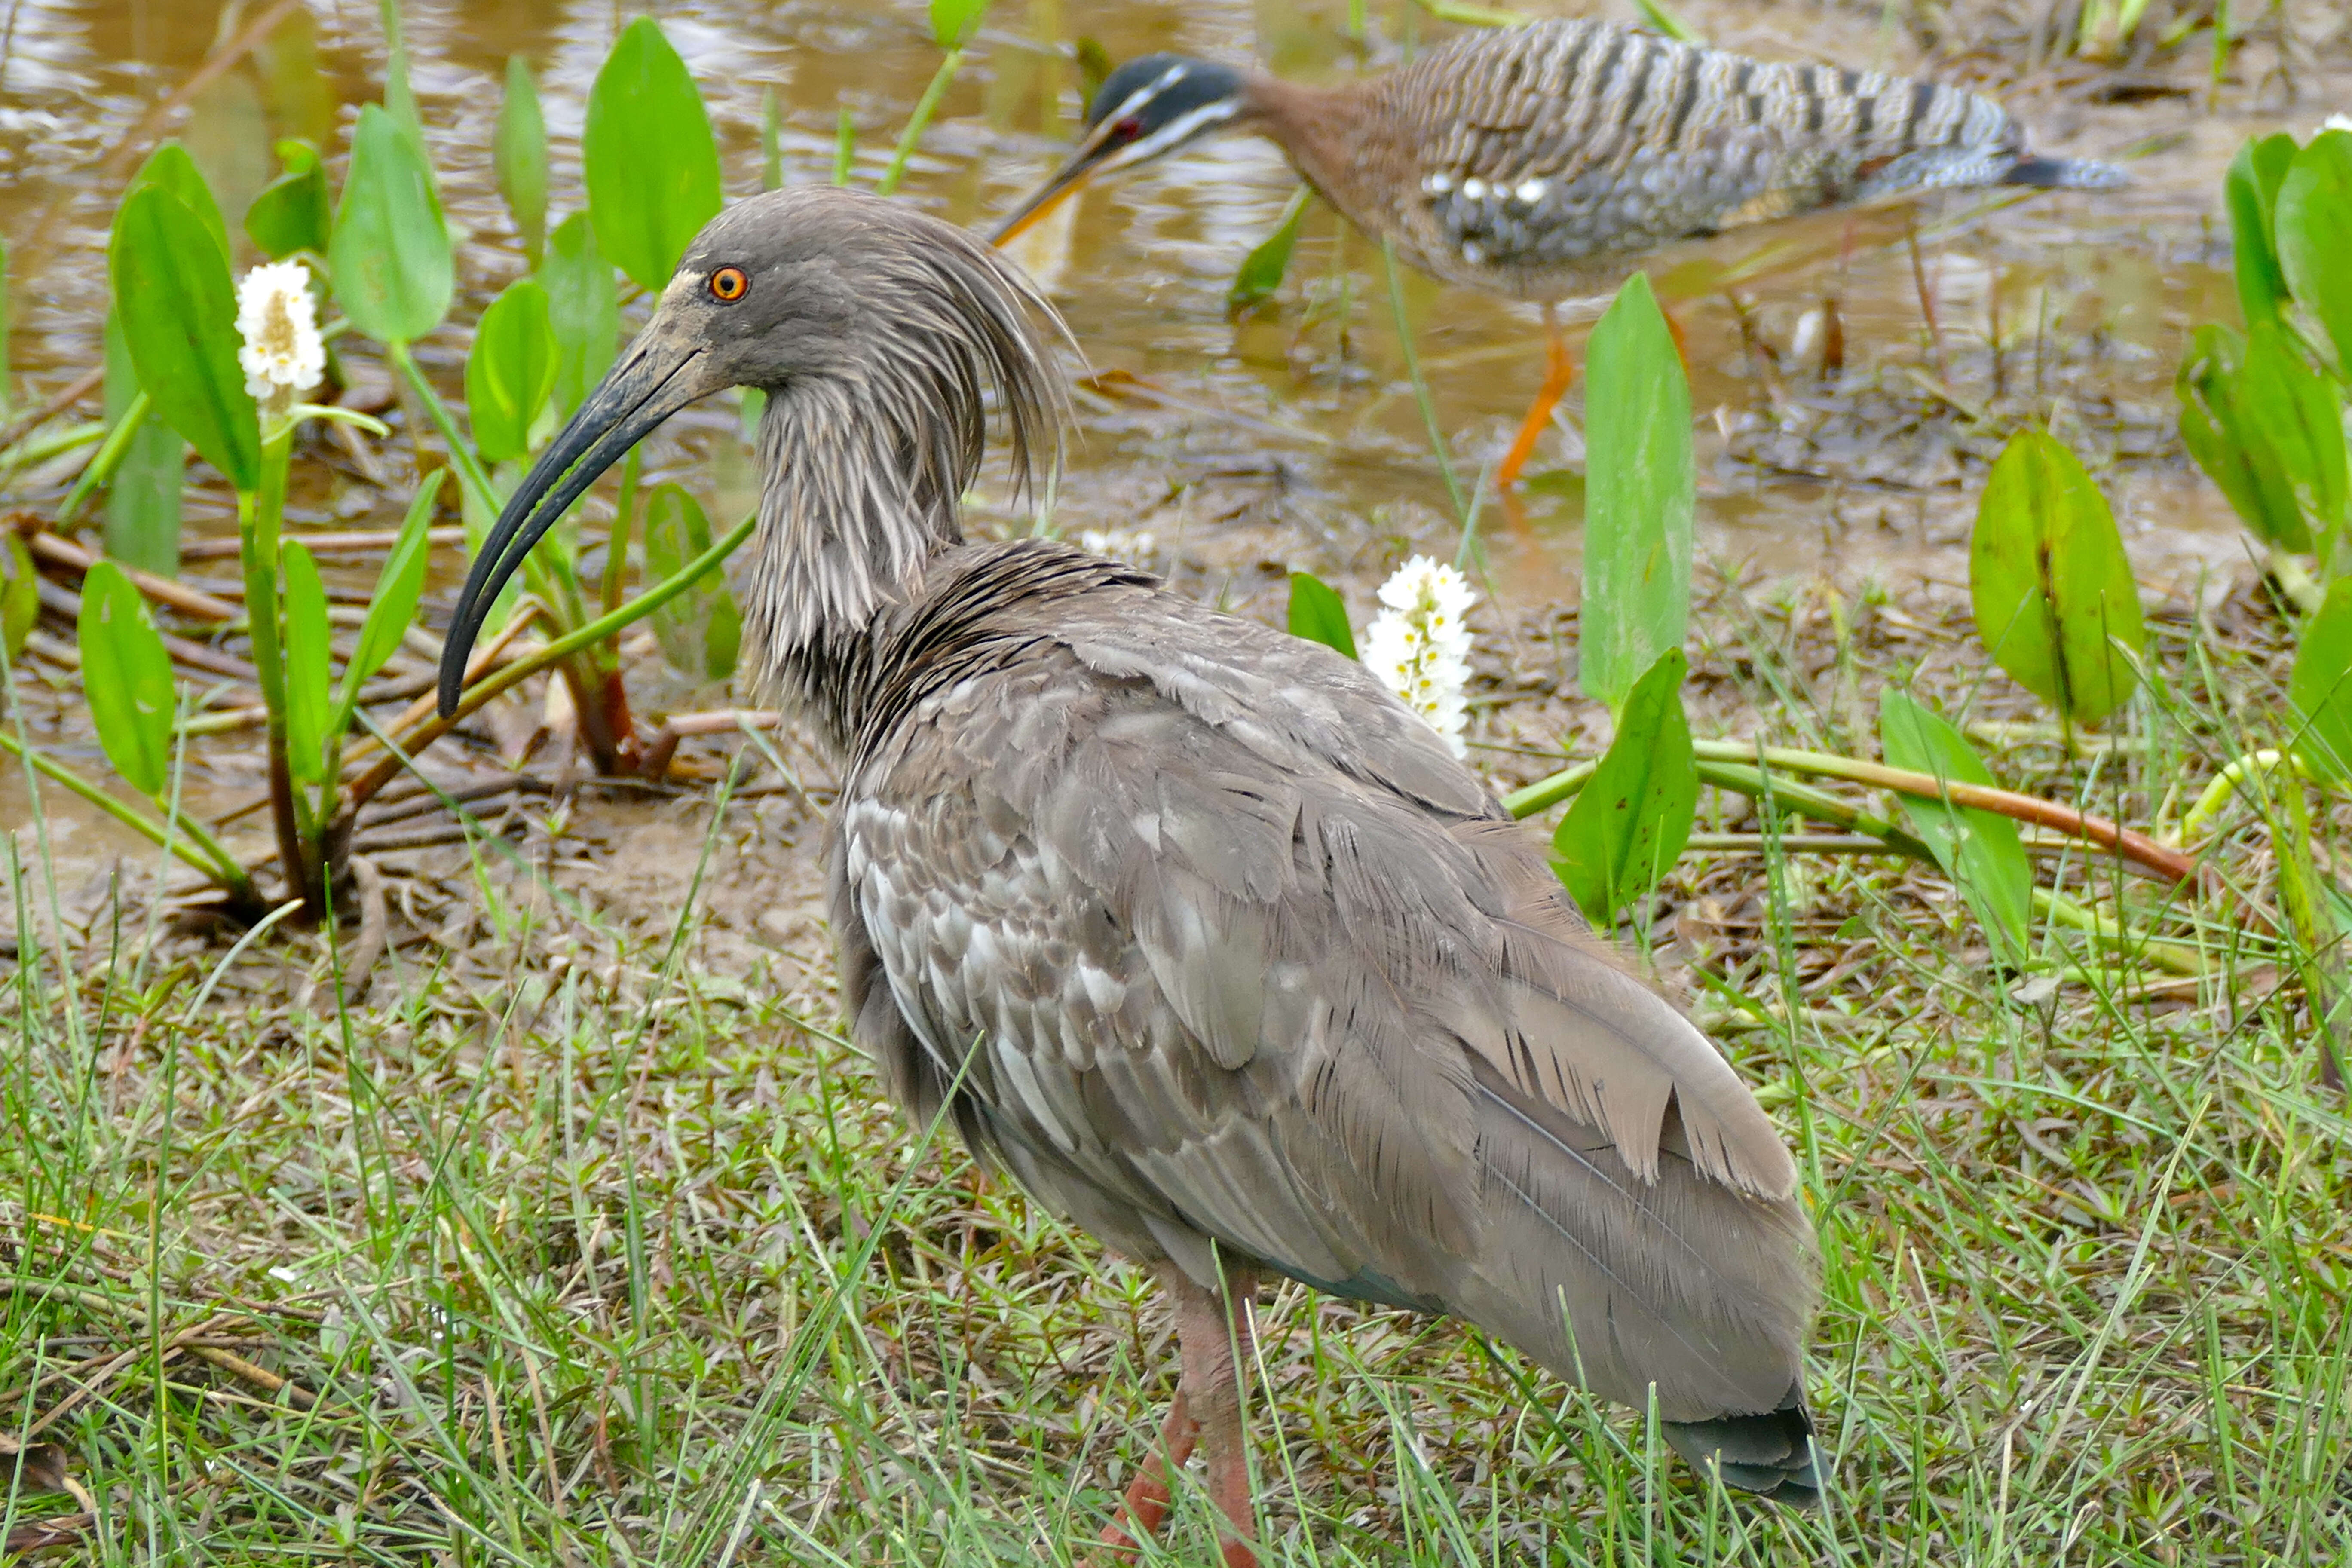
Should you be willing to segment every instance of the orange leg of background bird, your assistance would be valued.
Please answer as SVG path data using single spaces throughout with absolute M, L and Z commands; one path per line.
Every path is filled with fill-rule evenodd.
M 1495 472 L 1495 481 L 1498 491 L 1508 491 L 1550 423 L 1554 409 L 1573 381 L 1575 365 L 1559 325 L 1556 307 L 1548 301 L 1542 308 L 1547 342 L 1547 369 L 1545 380 L 1513 443 Z
M 1248 1542 L 1254 1534 L 1254 1510 L 1242 1415 L 1243 1371 L 1249 1363 L 1252 1334 L 1249 1305 L 1255 1280 L 1246 1270 L 1227 1269 L 1227 1293 L 1199 1286 L 1171 1262 L 1161 1265 L 1160 1272 L 1175 1300 L 1181 1362 L 1179 1387 L 1162 1433 L 1162 1447 L 1129 1490 L 1118 1514 L 1102 1534 L 1103 1544 L 1119 1560 L 1130 1560 L 1138 1542 L 1124 1525 L 1152 1532 L 1169 1511 L 1171 1470 L 1189 1457 L 1196 1435 L 1204 1450 L 1209 1490 L 1233 1533 L 1221 1543 L 1225 1568 L 1256 1568 L 1257 1559 Z
M 1517 521 L 1517 509 L 1507 507 L 1508 493 L 1550 422 L 1554 410 L 1574 380 L 1575 363 L 1558 322 L 1556 307 L 1548 303 L 1542 308 L 1547 337 L 1547 371 L 1544 382 L 1514 441 L 1494 474 L 1497 490 L 1505 494 L 1507 508 Z M 1685 332 L 1674 314 L 1661 310 L 1688 377 L 1689 353 Z

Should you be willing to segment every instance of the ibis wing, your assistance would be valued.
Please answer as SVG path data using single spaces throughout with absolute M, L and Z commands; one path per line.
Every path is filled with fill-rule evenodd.
M 1786 1392 L 1808 1302 L 1805 1227 L 1789 1198 L 1795 1173 L 1766 1117 L 1708 1042 L 1582 931 L 1519 831 L 1435 737 L 1351 662 L 1314 646 L 1164 598 L 1108 591 L 1057 606 L 1055 627 L 992 669 L 948 683 L 861 768 L 839 826 L 837 918 L 858 959 L 860 1035 L 903 1057 L 891 1077 L 919 1105 L 961 1071 L 980 1144 L 1057 1205 L 1129 1250 L 1169 1254 L 1205 1275 L 1209 1239 L 1317 1284 L 1376 1300 L 1462 1311 L 1620 1398 L 1664 1379 L 1673 1416 L 1769 1405 Z M 1562 1308 L 1598 1337 L 1581 1349 L 1562 1339 Z M 880 983 L 905 1028 L 869 1016 Z

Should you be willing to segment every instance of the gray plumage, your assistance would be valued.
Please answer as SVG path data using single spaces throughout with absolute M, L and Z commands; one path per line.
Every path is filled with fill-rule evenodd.
M 1178 1295 L 1196 1413 L 1214 1426 L 1192 1371 L 1197 1305 L 1227 1268 L 1267 1268 L 1345 1295 L 1465 1317 L 1610 1399 L 1655 1406 L 1679 1445 L 1750 1489 L 1803 1493 L 1817 1484 L 1799 1378 L 1815 1265 L 1791 1160 L 1746 1087 L 1704 1037 L 1586 931 L 1530 840 L 1438 737 L 1353 660 L 1170 594 L 1142 572 L 1049 542 L 964 542 L 955 504 L 979 469 L 989 388 L 1010 432 L 1015 474 L 1052 458 L 1063 384 L 1038 324 L 1054 319 L 1031 285 L 978 240 L 908 209 L 843 191 L 793 191 L 740 202 L 698 238 L 639 342 L 520 491 L 483 558 L 506 561 L 590 462 L 617 458 L 614 435 L 729 384 L 768 389 L 759 448 L 767 472 L 747 595 L 757 669 L 840 754 L 844 781 L 826 849 L 845 1009 L 895 1097 L 919 1121 L 946 1110 L 976 1152 L 1126 1255 L 1158 1265 Z M 740 302 L 715 304 L 705 281 L 731 268 L 750 279 Z M 497 582 L 469 584 L 459 624 Z

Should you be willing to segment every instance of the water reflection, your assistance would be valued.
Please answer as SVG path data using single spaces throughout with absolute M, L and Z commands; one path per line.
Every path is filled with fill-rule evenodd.
M 2226 300 L 2226 279 L 2189 250 L 2210 178 L 2173 180 L 2159 162 L 2140 166 L 2149 186 L 2122 201 L 2046 197 L 1928 237 L 1916 275 L 1898 216 L 1803 226 L 1667 280 L 1691 339 L 1696 402 L 1715 463 L 1701 511 L 1703 547 L 1801 569 L 1821 560 L 1822 517 L 1845 479 L 1752 461 L 1743 437 L 1821 394 L 1797 352 L 1804 315 L 1834 293 L 1855 372 L 1914 400 L 1903 420 L 1946 419 L 2038 374 L 2045 399 L 2065 391 L 2081 421 L 2164 404 L 2183 322 Z M 1257 140 L 1231 137 L 1094 191 L 1024 254 L 1050 282 L 1095 366 L 1150 376 L 1168 399 L 1094 408 L 1066 489 L 1075 504 L 1099 478 L 1109 494 L 1133 465 L 1267 447 L 1293 491 L 1359 515 L 1389 505 L 1442 522 L 1447 506 L 1402 372 L 1376 252 L 1316 212 L 1276 307 L 1236 326 L 1223 317 L 1231 270 L 1276 220 L 1293 182 L 1278 153 Z M 147 111 L 264 6 L 169 0 L 17 0 L 0 77 L 0 215 L 16 256 L 15 363 L 49 387 L 94 360 L 103 305 L 102 227 L 131 158 L 110 156 Z M 1265 62 L 1284 73 L 1323 79 L 1386 64 L 1427 24 L 1409 5 L 1375 5 L 1375 36 L 1361 48 L 1343 37 L 1344 5 L 1276 0 L 1002 0 L 911 168 L 906 192 L 959 222 L 986 221 L 1062 153 L 1080 103 L 1071 42 L 1092 37 L 1114 60 L 1155 48 Z M 778 96 L 785 179 L 828 178 L 839 110 L 851 111 L 860 177 L 871 178 L 936 62 L 922 0 L 872 4 L 698 0 L 660 13 L 711 104 L 731 194 L 757 187 L 762 98 Z M 554 215 L 578 204 L 577 137 L 592 76 L 630 8 L 602 0 L 415 0 L 404 7 L 407 53 L 451 218 L 467 234 L 460 306 L 422 355 L 453 380 L 471 316 L 521 265 L 490 178 L 488 146 L 507 57 L 520 54 L 538 70 L 555 150 Z M 197 95 L 177 128 L 233 216 L 277 169 L 271 142 L 292 135 L 335 146 L 356 102 L 379 91 L 386 39 L 369 0 L 312 0 Z M 1403 295 L 1448 432 L 1465 472 L 1492 460 L 1541 372 L 1532 311 L 1413 278 Z M 1571 432 L 1537 459 L 1555 472 L 1529 494 L 1536 548 L 1562 570 L 1573 560 L 1578 497 Z M 2235 529 L 2201 491 L 2189 515 L 2167 517 L 2168 548 L 2226 552 Z M 1687 7 L 1701 26 L 1756 47 L 1769 17 L 1727 4 Z M 1764 250 L 1783 251 L 1778 268 L 1741 280 L 1737 310 L 1717 287 Z M 1885 38 L 1865 23 L 1837 46 L 1873 60 Z M 1948 508 L 1958 489 L 1937 467 L 1925 502 Z M 1809 6 L 1796 36 L 1819 49 L 1826 22 Z M 1993 343 L 2006 349 L 1999 388 L 1979 374 Z M 1268 423 L 1201 430 L 1221 409 Z M 1832 457 L 1872 437 L 1859 424 L 1831 442 Z M 1920 284 L 1936 304 L 1936 332 L 1927 329 Z

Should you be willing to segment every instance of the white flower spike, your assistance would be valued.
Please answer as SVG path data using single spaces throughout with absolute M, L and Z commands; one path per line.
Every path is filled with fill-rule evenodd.
M 2318 132 L 2339 131 L 2352 132 L 2352 114 L 2344 114 L 2340 113 L 2332 115 L 2318 127 Z
M 247 390 L 261 404 L 265 424 L 287 418 L 298 395 L 319 384 L 325 370 L 325 346 L 318 327 L 307 268 L 296 260 L 255 267 L 239 284 L 236 326 L 243 342 L 238 361 L 247 376 Z
M 1466 715 L 1465 700 L 1472 639 L 1465 616 L 1476 595 L 1461 572 L 1424 556 L 1414 556 L 1390 576 L 1378 594 L 1383 607 L 1367 630 L 1361 655 L 1363 663 L 1408 706 L 1432 724 L 1457 757 L 1467 755 L 1463 735 Z

